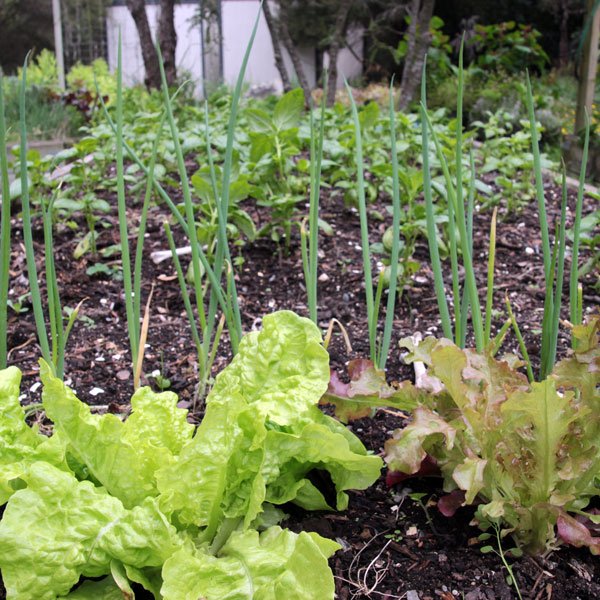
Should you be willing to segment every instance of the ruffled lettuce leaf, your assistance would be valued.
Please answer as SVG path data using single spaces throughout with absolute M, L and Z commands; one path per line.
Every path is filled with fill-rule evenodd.
M 261 475 L 262 464 L 264 459 L 264 440 L 266 431 L 261 417 L 248 407 L 240 395 L 231 394 L 226 401 L 211 402 L 192 442 L 188 444 L 175 462 L 160 469 L 157 474 L 158 487 L 161 493 L 160 502 L 164 511 L 175 516 L 179 523 L 204 528 L 204 538 L 210 540 L 226 517 L 243 517 L 247 527 L 260 512 L 265 495 L 265 485 Z
M 379 457 L 353 451 L 344 437 L 331 431 L 322 425 L 314 423 L 304 426 L 299 434 L 273 430 L 268 432 L 266 441 L 267 455 L 263 474 L 268 483 L 266 500 L 274 504 L 281 504 L 292 501 L 308 510 L 346 509 L 348 502 L 348 497 L 344 490 L 368 488 L 379 476 L 382 464 Z M 314 472 L 327 472 L 334 487 L 331 498 L 327 498 L 323 493 L 307 476 Z
M 369 416 L 374 409 L 383 406 L 401 410 L 412 410 L 425 393 L 413 386 L 408 382 L 403 382 L 394 386 L 388 384 L 383 370 L 377 368 L 372 361 L 365 359 L 356 359 L 350 361 L 348 365 L 348 375 L 350 380 L 348 383 L 342 382 L 338 373 L 332 369 L 327 391 L 321 399 L 321 404 L 332 404 L 335 409 L 335 416 L 345 423 Z
M 41 361 L 41 377 L 44 384 L 43 395 L 43 404 L 47 414 L 54 422 L 56 430 L 68 441 L 68 448 L 77 460 L 85 464 L 93 477 L 128 508 L 141 504 L 146 497 L 158 495 L 155 478 L 156 471 L 173 460 L 193 436 L 194 427 L 186 421 L 187 411 L 177 408 L 177 396 L 169 392 L 157 394 L 146 388 L 139 389 L 131 400 L 132 414 L 124 423 L 113 414 L 93 415 L 87 405 L 78 400 L 74 393 L 61 381 L 52 375 L 47 365 Z
M 241 341 L 238 353 L 227 368 L 217 376 L 214 386 L 207 400 L 207 404 L 216 399 L 224 399 L 231 395 L 240 394 L 246 403 L 252 406 L 263 417 L 280 426 L 290 425 L 313 415 L 319 400 L 327 389 L 329 378 L 329 360 L 327 352 L 323 347 L 320 331 L 309 319 L 303 318 L 290 311 L 281 311 L 264 317 L 262 331 L 247 334 Z
M 368 454 L 359 440 L 339 422 L 322 413 L 317 405 L 329 381 L 328 357 L 315 324 L 286 311 L 266 316 L 263 331 L 246 336 L 232 365 L 223 371 L 208 399 L 205 416 L 195 434 L 174 394 L 139 390 L 132 399 L 132 415 L 124 422 L 113 415 L 95 415 L 42 363 L 43 401 L 48 416 L 55 422 L 55 437 L 60 444 L 58 467 L 34 453 L 49 441 L 26 426 L 18 400 L 18 372 L 8 372 L 4 395 L 9 398 L 0 431 L 15 446 L 34 449 L 19 468 L 17 484 L 13 478 L 4 482 L 12 494 L 0 526 L 0 563 L 9 598 L 106 597 L 131 594 L 131 582 L 139 583 L 154 595 L 176 598 L 333 598 L 333 581 L 326 561 L 338 545 L 313 534 L 292 534 L 273 525 L 282 515 L 273 505 L 292 501 L 307 508 L 345 508 L 348 489 L 363 489 L 378 478 L 382 460 Z M 100 582 L 86 582 L 72 591 L 81 578 L 113 574 Z M 0 447 L 0 456 L 13 466 L 13 456 Z M 260 524 L 268 529 L 260 535 L 255 529 Z
M 133 596 L 126 596 L 123 592 L 117 585 L 112 577 L 106 577 L 98 581 L 84 581 L 77 589 L 65 596 L 60 596 L 69 600 L 133 600 Z
M 143 505 L 128 511 L 119 500 L 88 481 L 80 482 L 72 475 L 40 461 L 32 465 L 24 476 L 28 488 L 17 491 L 9 500 L 0 525 L 0 567 L 9 598 L 33 598 L 44 600 L 67 594 L 82 576 L 96 577 L 110 572 L 110 564 L 113 558 L 138 569 L 161 566 L 183 543 L 175 529 L 159 510 L 155 499 L 148 498 Z
M 107 572 L 109 558 L 98 549 L 96 543 L 99 533 L 125 514 L 125 510 L 119 500 L 110 496 L 103 488 L 95 488 L 91 482 L 78 482 L 74 477 L 47 464 L 42 462 L 33 464 L 24 476 L 28 487 L 16 492 L 9 501 L 0 524 L 0 566 L 8 597 L 50 600 L 67 593 L 78 582 L 80 575 L 99 576 Z
M 340 547 L 336 542 L 322 538 L 314 533 L 296 533 L 274 526 L 260 534 L 253 530 L 233 533 L 215 557 L 201 550 L 182 549 L 167 560 L 163 568 L 163 585 L 161 592 L 165 600 L 196 600 L 200 598 L 207 600 L 305 600 L 311 598 L 326 600 L 334 598 L 334 584 L 327 560 Z
M 19 393 L 21 377 L 21 372 L 14 366 L 0 371 L 0 505 L 4 504 L 17 488 L 22 487 L 23 483 L 20 479 L 22 475 L 33 462 L 42 460 L 68 471 L 65 459 L 65 444 L 57 434 L 49 438 L 39 433 L 37 429 L 28 426 L 24 419 L 24 412 L 19 401 Z
M 530 384 L 509 362 L 457 347 L 447 340 L 426 340 L 419 346 L 405 344 L 411 350 L 408 361 L 420 360 L 428 366 L 428 382 L 437 381 L 442 385 L 438 392 L 429 394 L 414 412 L 412 421 L 406 428 L 394 432 L 393 438 L 386 443 L 386 461 L 390 469 L 408 474 L 420 473 L 427 460 L 433 460 L 444 479 L 444 491 L 461 490 L 453 498 L 462 498 L 462 504 L 478 504 L 476 518 L 484 528 L 489 521 L 502 521 L 524 549 L 532 553 L 540 553 L 555 543 L 557 515 L 585 509 L 591 497 L 599 495 L 598 478 L 600 471 L 600 427 L 597 419 L 590 418 L 600 407 L 599 382 L 598 319 L 592 319 L 591 323 L 576 327 L 574 333 L 578 341 L 575 353 L 558 364 L 552 376 L 543 382 Z M 403 479 L 392 475 L 390 481 Z

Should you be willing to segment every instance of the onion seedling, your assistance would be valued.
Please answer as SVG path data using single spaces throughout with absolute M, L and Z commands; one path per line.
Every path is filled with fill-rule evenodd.
M 424 189 L 430 256 L 434 278 L 435 289 L 444 335 L 463 347 L 466 341 L 467 319 L 470 311 L 476 348 L 480 353 L 487 347 L 495 353 L 500 338 L 491 339 L 491 322 L 496 234 L 496 210 L 493 215 L 490 233 L 485 314 L 481 309 L 473 265 L 473 183 L 475 178 L 473 158 L 471 153 L 471 177 L 466 216 L 463 198 L 462 163 L 462 109 L 463 71 L 462 45 L 459 57 L 455 166 L 456 176 L 454 180 L 427 111 L 425 66 L 423 72 L 421 96 L 422 145 L 424 177 Z M 540 379 L 545 379 L 555 364 L 564 274 L 564 259 L 566 251 L 566 211 L 567 203 L 566 174 L 563 166 L 561 216 L 556 228 L 554 244 L 551 249 L 538 138 L 539 133 L 536 121 L 530 80 L 528 74 L 526 99 L 531 134 L 535 184 L 541 236 L 545 286 L 544 313 L 542 327 Z M 431 134 L 442 170 L 446 186 L 445 193 L 451 251 L 450 251 L 455 325 L 453 337 L 448 304 L 445 292 L 437 239 L 429 162 L 429 134 Z M 589 120 L 583 153 L 575 219 L 569 291 L 571 320 L 575 324 L 581 321 L 581 304 L 579 300 L 577 273 L 582 198 L 589 142 Z M 527 366 L 528 378 L 533 381 L 533 373 L 523 338 L 509 302 L 505 300 L 509 318 L 503 329 L 511 323 Z M 455 235 L 457 229 L 459 234 L 460 248 L 465 274 L 465 286 L 461 301 L 458 274 L 458 245 Z
M 10 261 L 11 241 L 11 206 L 7 156 L 6 155 L 6 130 L 4 96 L 4 85 L 2 73 L 0 71 L 0 171 L 2 198 L 2 203 L 0 217 L 0 369 L 7 368 L 7 340 L 8 330 L 7 315 Z
M 83 301 L 69 315 L 66 325 L 63 326 L 63 312 L 60 300 L 54 258 L 52 216 L 53 204 L 60 187 L 59 185 L 47 205 L 43 201 L 41 206 L 43 223 L 45 256 L 44 256 L 48 311 L 48 319 L 50 326 L 50 342 L 46 328 L 42 298 L 39 284 L 32 233 L 31 212 L 29 188 L 29 178 L 27 168 L 27 133 L 25 96 L 27 81 L 27 70 L 28 54 L 24 62 L 19 94 L 20 160 L 21 194 L 24 244 L 31 297 L 38 340 L 43 358 L 50 365 L 56 376 L 62 379 L 64 374 L 65 347 L 71 330 Z M 8 260 L 3 248 L 2 260 Z M 3 244 L 9 241 L 3 236 Z M 9 256 L 10 249 L 6 252 Z
M 317 292 L 318 274 L 318 245 L 319 211 L 323 149 L 325 114 L 325 95 L 322 96 L 321 103 L 319 130 L 317 138 L 314 120 L 314 115 L 312 106 L 310 112 L 310 129 L 311 133 L 310 146 L 310 185 L 309 208 L 309 231 L 307 236 L 305 222 L 302 222 L 300 227 L 303 268 L 307 293 L 307 301 L 310 319 L 318 325 L 318 296 Z M 325 80 L 325 89 L 327 86 L 327 74 Z

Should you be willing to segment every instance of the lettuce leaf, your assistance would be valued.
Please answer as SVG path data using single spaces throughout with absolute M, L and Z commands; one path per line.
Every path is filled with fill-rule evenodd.
M 65 596 L 60 597 L 70 600 L 125 600 L 129 600 L 134 597 L 126 598 L 121 590 L 111 577 L 106 577 L 98 581 L 85 581 L 77 589 Z
M 116 559 L 135 568 L 158 567 L 184 544 L 176 530 L 159 510 L 155 499 L 148 498 L 143 505 L 128 511 L 117 498 L 110 496 L 105 489 L 96 487 L 89 481 L 80 482 L 72 475 L 43 462 L 33 463 L 24 477 L 28 487 L 15 493 L 9 501 L 0 525 L 0 566 L 9 597 L 49 599 L 69 592 L 81 575 L 95 577 L 109 572 L 111 560 Z
M 215 386 L 208 397 L 205 416 L 193 440 L 175 461 L 159 470 L 157 477 L 162 509 L 186 525 L 195 525 L 204 529 L 201 540 L 211 540 L 225 519 L 243 518 L 245 528 L 259 515 L 265 501 L 276 504 L 292 501 L 311 509 L 346 508 L 347 502 L 346 489 L 365 489 L 378 478 L 382 463 L 378 457 L 368 455 L 359 440 L 342 425 L 322 413 L 316 405 L 329 384 L 328 356 L 321 345 L 320 332 L 312 322 L 285 310 L 264 317 L 262 330 L 245 336 L 235 359 L 217 378 Z M 328 503 L 320 491 L 305 477 L 312 469 L 328 470 L 335 485 L 334 499 Z
M 328 600 L 334 598 L 334 584 L 327 560 L 339 547 L 338 543 L 322 538 L 314 533 L 294 533 L 275 526 L 260 534 L 253 530 L 233 533 L 216 557 L 199 550 L 184 549 L 174 554 L 164 565 L 162 595 L 165 600 L 194 600 L 201 598 L 208 600 L 304 600 L 311 599 Z
M 146 497 L 158 495 L 155 478 L 156 471 L 173 460 L 193 436 L 194 427 L 186 421 L 186 411 L 177 407 L 177 396 L 169 392 L 157 394 L 146 388 L 139 389 L 131 400 L 132 414 L 124 423 L 113 414 L 93 415 L 87 405 L 78 400 L 73 392 L 61 381 L 52 375 L 47 365 L 41 360 L 41 377 L 44 384 L 43 395 L 43 404 L 48 416 L 55 422 L 55 428 L 68 442 L 68 448 L 75 458 L 86 465 L 93 477 L 128 508 L 140 504 Z
M 57 434 L 49 438 L 39 433 L 36 428 L 29 427 L 24 420 L 24 412 L 19 401 L 19 393 L 21 377 L 21 372 L 14 366 L 0 371 L 0 505 L 4 504 L 17 488 L 22 487 L 23 483 L 19 481 L 22 475 L 33 462 L 42 460 L 68 471 L 65 459 L 65 443 Z
M 53 600 L 56 596 L 65 595 L 78 582 L 80 575 L 98 576 L 107 572 L 109 558 L 97 546 L 97 538 L 104 527 L 108 528 L 116 520 L 125 515 L 125 510 L 119 500 L 110 496 L 103 488 L 95 488 L 91 482 L 79 482 L 71 475 L 43 462 L 33 463 L 24 476 L 28 487 L 18 491 L 10 498 L 0 524 L 0 566 L 8 598 L 35 598 L 39 600 Z
M 329 378 L 329 357 L 322 345 L 320 330 L 308 319 L 303 318 L 290 311 L 281 311 L 263 317 L 263 330 L 247 334 L 241 341 L 238 353 L 227 368 L 217 376 L 214 386 L 207 400 L 208 404 L 216 399 L 222 399 L 238 394 L 263 417 L 280 426 L 290 425 L 314 413 L 315 406 L 327 389 Z
M 266 430 L 260 416 L 248 408 L 241 396 L 232 394 L 223 402 L 215 401 L 211 402 L 192 442 L 184 448 L 177 461 L 160 469 L 157 473 L 157 477 L 161 506 L 167 514 L 174 514 L 179 523 L 205 528 L 204 539 L 211 540 L 225 517 L 243 517 L 248 527 L 260 512 L 265 495 L 265 485 L 260 474 L 264 457 L 264 441 Z
M 348 489 L 364 489 L 378 478 L 382 460 L 369 455 L 359 440 L 341 424 L 320 411 L 317 405 L 329 382 L 328 355 L 322 346 L 319 329 L 311 322 L 286 311 L 266 316 L 263 330 L 245 337 L 233 362 L 220 375 L 208 398 L 205 415 L 195 434 L 174 394 L 141 389 L 132 397 L 132 415 L 124 421 L 111 414 L 95 415 L 41 362 L 44 408 L 56 427 L 50 440 L 27 426 L 18 400 L 19 372 L 13 369 L 0 373 L 0 397 L 3 411 L 0 420 L 0 489 L 9 501 L 0 525 L 0 567 L 9 598 L 109 598 L 132 595 L 132 582 L 139 583 L 157 598 L 163 594 L 168 598 L 333 598 L 334 584 L 326 560 L 339 546 L 314 534 L 293 534 L 274 525 L 283 513 L 273 505 L 292 501 L 307 508 L 345 508 Z M 82 578 L 113 575 L 102 580 L 78 585 Z M 259 535 L 256 527 L 269 528 Z
M 264 476 L 268 483 L 266 500 L 274 504 L 281 504 L 292 501 L 308 510 L 329 510 L 335 508 L 342 510 L 348 506 L 348 497 L 344 490 L 355 489 L 364 489 L 371 485 L 379 476 L 382 464 L 380 457 L 353 452 L 344 436 L 332 432 L 322 425 L 315 423 L 304 426 L 298 434 L 272 430 L 268 432 L 266 441 L 267 455 L 265 462 Z M 322 492 L 305 477 L 314 469 L 328 472 L 335 487 L 335 494 L 329 503 Z
M 573 328 L 577 343 L 575 353 L 558 363 L 551 377 L 542 382 L 531 384 L 505 360 L 496 360 L 489 354 L 460 349 L 447 340 L 427 339 L 416 348 L 410 340 L 402 343 L 410 349 L 409 361 L 419 360 L 427 365 L 429 381 L 437 380 L 441 385 L 436 393 L 428 394 L 413 414 L 412 422 L 386 442 L 386 461 L 390 469 L 408 474 L 419 473 L 427 460 L 434 462 L 444 479 L 444 490 L 451 493 L 460 490 L 452 499 L 462 498 L 462 504 L 477 504 L 476 519 L 484 529 L 491 521 L 504 523 L 506 529 L 527 552 L 537 555 L 556 544 L 557 515 L 576 514 L 586 507 L 592 497 L 600 495 L 600 421 L 590 416 L 597 414 L 600 403 L 600 353 L 598 345 L 599 317 L 594 317 L 587 324 Z M 577 538 L 566 516 L 562 522 L 564 541 Z M 389 481 L 402 480 L 391 473 Z

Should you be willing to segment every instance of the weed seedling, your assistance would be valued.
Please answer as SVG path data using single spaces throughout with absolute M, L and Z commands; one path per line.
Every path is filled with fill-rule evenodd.
M 502 536 L 499 524 L 494 522 L 490 523 L 494 529 L 497 548 L 495 548 L 491 545 L 482 546 L 481 551 L 483 554 L 494 553 L 500 558 L 508 573 L 507 582 L 514 587 L 520 600 L 522 600 L 520 589 L 511 566 L 506 559 L 506 555 L 509 554 L 516 558 L 522 556 L 521 548 L 515 547 L 505 551 L 502 546 Z M 491 533 L 484 532 L 477 537 L 481 541 L 486 541 L 494 537 Z

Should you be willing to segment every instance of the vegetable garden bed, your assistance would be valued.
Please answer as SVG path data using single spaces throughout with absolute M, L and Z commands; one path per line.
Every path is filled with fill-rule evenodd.
M 287 525 L 294 531 L 315 531 L 342 544 L 342 548 L 331 560 L 338 598 L 379 598 L 496 600 L 516 597 L 499 555 L 480 553 L 479 530 L 469 525 L 473 511 L 464 507 L 451 519 L 443 518 L 434 507 L 442 492 L 437 481 L 411 480 L 389 489 L 383 476 L 371 489 L 350 494 L 349 510 L 341 513 L 308 513 L 290 505 L 284 507 L 290 515 Z M 91 258 L 73 259 L 77 241 L 66 227 L 55 234 L 56 267 L 64 306 L 73 306 L 86 297 L 81 317 L 76 323 L 69 342 L 65 371 L 78 395 L 98 413 L 128 414 L 132 382 L 122 284 L 103 273 L 89 277 L 85 271 L 94 264 Z M 342 373 L 347 359 L 369 355 L 361 260 L 359 219 L 356 210 L 346 206 L 338 190 L 322 192 L 320 217 L 332 226 L 333 236 L 320 235 L 319 323 L 323 331 L 334 317 L 347 328 L 353 352 L 349 355 L 341 336 L 335 333 L 329 348 L 332 368 Z M 179 394 L 181 407 L 191 408 L 197 379 L 196 355 L 171 261 L 155 264 L 150 254 L 166 248 L 162 224 L 169 211 L 160 205 L 150 210 L 143 261 L 143 297 L 155 286 L 144 367 L 148 383 L 158 390 L 162 385 Z M 496 257 L 495 303 L 500 306 L 505 293 L 509 295 L 533 362 L 537 360 L 535 325 L 541 322 L 544 294 L 537 212 L 532 202 L 519 214 L 499 212 Z M 289 253 L 271 241 L 261 240 L 243 246 L 237 280 L 244 331 L 260 328 L 263 315 L 283 308 L 307 315 L 299 236 L 295 232 Z M 543 558 L 509 558 L 524 599 L 590 599 L 600 597 L 600 565 L 587 549 L 562 548 Z M 413 257 L 422 264 L 404 291 L 394 319 L 392 349 L 387 365 L 388 381 L 413 379 L 413 368 L 403 364 L 397 341 L 418 331 L 425 335 L 442 336 L 425 242 L 419 240 Z M 25 405 L 39 401 L 36 335 L 31 309 L 24 299 L 20 314 L 11 314 L 9 329 L 10 362 L 23 370 L 22 401 Z M 393 429 L 405 426 L 407 416 L 398 411 L 378 410 L 372 415 L 349 425 L 368 449 L 380 454 Z M 15 248 L 11 258 L 12 297 L 17 298 L 29 289 L 18 221 L 14 221 Z M 486 257 L 490 212 L 475 214 L 474 256 Z M 98 251 L 118 243 L 116 196 L 105 194 L 112 210 L 105 218 L 111 225 L 98 239 Z M 596 273 L 592 271 L 582 280 L 584 307 L 600 305 Z M 548 222 L 554 222 L 560 214 L 560 187 L 547 182 Z M 371 238 L 376 240 L 392 222 L 390 217 L 380 221 L 370 218 Z M 212 371 L 216 374 L 231 360 L 226 345 L 222 345 Z M 269 218 L 267 211 L 248 203 L 245 207 L 258 224 Z M 478 283 L 486 285 L 485 259 L 476 260 Z M 42 224 L 36 219 L 33 232 L 39 249 L 42 245 Z M 32 411 L 29 419 L 45 429 L 44 413 Z M 559 341 L 559 357 L 565 355 L 569 342 L 565 334 Z M 584 217 L 597 207 L 589 197 L 584 201 Z M 193 423 L 200 422 L 203 412 L 200 407 L 190 412 Z M 377 202 L 369 209 L 386 216 L 383 204 Z M 137 222 L 139 208 L 129 207 L 131 222 Z M 325 479 L 320 484 L 325 496 L 331 483 Z M 112 261 L 109 256 L 102 261 L 110 269 Z M 589 255 L 582 251 L 583 262 Z

